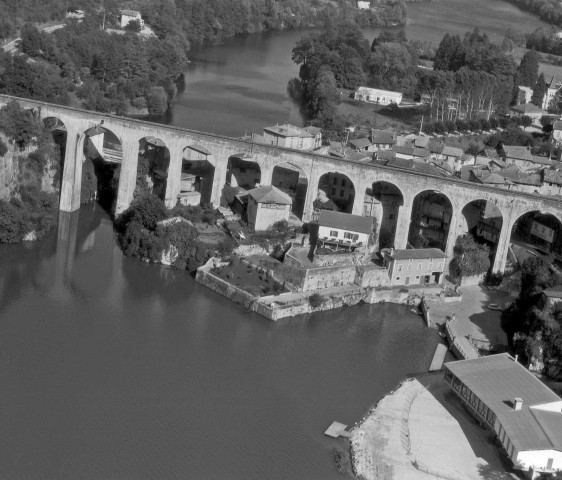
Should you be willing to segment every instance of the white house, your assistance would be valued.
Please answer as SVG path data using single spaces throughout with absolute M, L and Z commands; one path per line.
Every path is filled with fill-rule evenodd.
M 370 9 L 370 1 L 366 1 L 358 0 L 357 4 L 357 8 L 359 9 L 363 9 L 367 10 Z
M 402 101 L 402 93 L 389 91 L 366 87 L 358 87 L 354 94 L 354 99 L 372 103 L 376 103 L 381 105 L 385 105 L 394 104 L 399 105 Z
M 319 216 L 318 223 L 319 227 L 318 234 L 318 240 L 323 243 L 333 244 L 345 246 L 367 246 L 373 227 L 373 218 L 339 212 L 328 210 L 321 210 Z
M 446 255 L 440 249 L 434 248 L 427 248 L 423 249 L 386 249 L 382 252 L 385 265 L 389 269 L 390 285 L 419 285 L 440 284 L 442 280 L 445 264 Z
M 248 223 L 255 231 L 265 230 L 277 222 L 285 220 L 288 221 L 292 203 L 292 198 L 274 186 L 265 186 L 252 189 L 248 193 L 247 216 Z
M 273 145 L 288 148 L 303 150 L 312 150 L 321 146 L 322 142 L 321 129 L 314 127 L 301 128 L 290 124 L 284 124 L 264 128 L 263 132 L 263 137 L 259 138 L 255 137 L 256 142 L 268 145 Z
M 493 430 L 506 453 L 516 468 L 530 473 L 533 478 L 540 472 L 553 473 L 557 470 L 562 470 L 562 399 L 523 366 L 506 353 L 472 359 L 445 363 L 445 380 L 469 411 L 475 417 L 485 426 Z
M 144 26 L 144 20 L 143 20 L 139 11 L 137 11 L 125 9 L 121 11 L 121 27 L 123 28 L 127 26 L 131 21 L 139 21 L 141 28 L 145 27 Z

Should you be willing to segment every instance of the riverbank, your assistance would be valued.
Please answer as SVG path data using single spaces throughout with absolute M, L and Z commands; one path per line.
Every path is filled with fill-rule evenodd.
M 357 476 L 364 480 L 391 480 L 396 479 L 425 480 L 429 477 L 456 480 L 486 480 L 490 479 L 505 480 L 514 478 L 508 469 L 508 465 L 493 444 L 493 434 L 481 428 L 464 409 L 449 390 L 439 373 L 406 380 L 396 390 L 385 396 L 357 427 L 352 430 L 351 441 L 354 470 Z
M 463 296 L 450 290 L 444 290 L 441 286 L 407 287 L 402 286 L 390 287 L 382 286 L 389 273 L 384 269 L 377 269 L 375 274 L 369 278 L 362 273 L 363 268 L 359 268 L 360 272 L 352 278 L 353 282 L 344 283 L 340 280 L 348 273 L 349 268 L 337 267 L 330 269 L 321 269 L 320 275 L 326 277 L 332 275 L 339 279 L 330 286 L 303 291 L 290 284 L 283 275 L 283 264 L 264 267 L 254 265 L 252 259 L 241 258 L 240 261 L 248 265 L 249 270 L 255 270 L 255 276 L 263 277 L 272 286 L 276 284 L 288 287 L 286 292 L 267 295 L 260 295 L 239 277 L 225 276 L 219 274 L 220 269 L 231 264 L 212 257 L 204 266 L 197 268 L 196 281 L 234 302 L 271 320 L 277 320 L 304 314 L 330 310 L 357 305 L 361 303 L 372 304 L 388 303 L 411 306 L 417 310 L 423 298 L 432 300 L 433 304 L 446 303 L 458 304 Z M 302 269 L 302 273 L 306 276 L 310 270 Z M 351 267 L 353 275 L 356 269 Z M 369 285 L 370 281 L 377 285 Z

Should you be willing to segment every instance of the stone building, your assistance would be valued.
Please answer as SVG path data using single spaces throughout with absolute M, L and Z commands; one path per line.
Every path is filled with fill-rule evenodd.
M 287 195 L 277 188 L 273 186 L 265 186 L 252 189 L 248 193 L 247 216 L 248 223 L 255 231 L 266 230 L 278 221 L 288 221 L 292 203 L 291 197 Z
M 445 267 L 445 262 L 446 256 L 440 249 L 432 248 L 424 249 L 404 249 L 400 250 L 390 249 L 383 250 L 383 257 L 385 265 L 388 269 L 391 286 L 400 285 L 422 285 L 441 284 Z

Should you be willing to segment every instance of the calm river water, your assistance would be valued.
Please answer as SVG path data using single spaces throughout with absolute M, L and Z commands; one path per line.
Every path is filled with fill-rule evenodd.
M 241 308 L 196 283 L 187 273 L 124 258 L 114 240 L 111 221 L 99 206 L 89 206 L 74 214 L 64 214 L 59 228 L 37 244 L 1 247 L 0 257 L 0 478 L 8 480 L 151 479 L 339 479 L 330 457 L 330 449 L 341 442 L 324 437 L 323 432 L 334 419 L 351 425 L 365 414 L 369 407 L 409 374 L 427 369 L 439 336 L 406 308 L 392 305 L 363 306 L 275 322 L 271 322 Z
M 371 406 L 409 374 L 427 369 L 439 336 L 406 308 L 392 305 L 364 306 L 272 322 L 248 312 L 198 284 L 185 273 L 124 258 L 115 242 L 110 219 L 98 206 L 89 206 L 72 215 L 62 215 L 58 228 L 35 245 L 0 246 L 0 479 L 12 480 L 271 479 L 338 479 L 329 450 L 339 442 L 321 434 L 333 420 L 351 424 L 361 418 Z M 169 120 L 176 125 L 234 135 L 269 123 L 299 120 L 298 110 L 286 93 L 287 81 L 297 73 L 288 55 L 300 32 L 284 32 L 234 39 L 225 45 L 194 51 L 187 84 Z M 409 7 L 424 22 L 411 21 L 407 29 L 424 28 L 429 37 L 437 24 L 422 15 L 426 8 L 433 16 L 452 7 L 456 18 L 471 21 L 455 5 L 477 12 L 499 36 L 505 18 L 521 18 L 521 29 L 531 28 L 529 17 L 502 3 L 489 0 L 439 0 Z M 505 9 L 504 18 L 488 20 L 490 8 Z M 448 18 L 449 25 L 468 26 Z

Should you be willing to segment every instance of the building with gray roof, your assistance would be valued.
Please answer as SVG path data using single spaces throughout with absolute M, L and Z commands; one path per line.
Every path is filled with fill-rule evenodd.
M 535 376 L 508 354 L 504 353 L 445 364 L 445 381 L 468 409 L 481 423 L 495 432 L 498 439 L 516 468 L 534 473 L 551 472 L 562 469 L 562 399 Z

